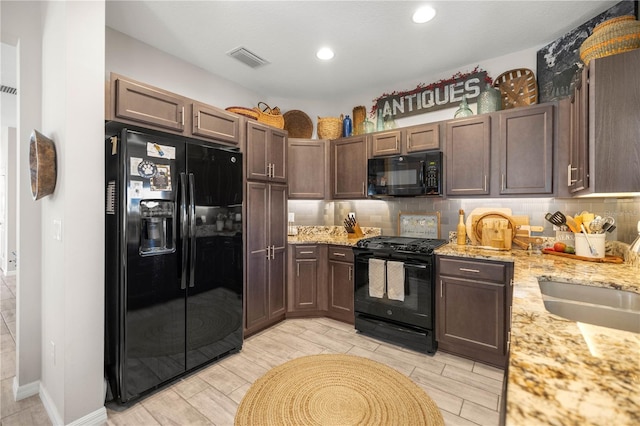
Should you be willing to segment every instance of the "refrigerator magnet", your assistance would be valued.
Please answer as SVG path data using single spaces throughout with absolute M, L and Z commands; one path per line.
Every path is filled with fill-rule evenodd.
M 141 181 L 133 181 L 133 179 L 130 183 L 130 190 L 131 198 L 134 199 L 138 199 L 142 198 L 143 192 L 143 182 Z
M 147 156 L 152 157 L 168 159 L 175 159 L 175 147 L 165 145 L 161 145 L 157 143 L 147 142 Z
M 155 175 L 151 177 L 150 184 L 150 189 L 153 191 L 172 191 L 171 180 L 171 173 L 169 165 L 157 165 L 157 171 Z
M 157 165 L 152 162 L 148 160 L 142 160 L 138 165 L 137 169 L 139 176 L 140 176 L 144 178 L 151 178 L 156 175 L 157 171 Z

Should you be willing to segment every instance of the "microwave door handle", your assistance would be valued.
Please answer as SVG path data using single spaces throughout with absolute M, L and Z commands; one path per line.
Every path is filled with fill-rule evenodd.
M 193 173 L 189 173 L 189 233 L 191 249 L 190 252 L 190 266 L 189 287 L 195 287 L 195 272 L 196 250 L 196 229 L 195 206 L 195 190 L 194 177 Z
M 179 196 L 180 216 L 181 231 L 182 253 L 181 276 L 181 288 L 182 290 L 186 289 L 187 273 L 187 267 L 188 263 L 187 259 L 188 245 L 187 247 L 189 229 L 188 228 L 187 203 L 187 192 L 186 177 L 184 172 L 180 172 L 180 181 Z
M 425 168 L 426 166 L 424 161 L 420 161 L 420 182 L 423 187 L 427 186 L 426 185 L 425 178 Z

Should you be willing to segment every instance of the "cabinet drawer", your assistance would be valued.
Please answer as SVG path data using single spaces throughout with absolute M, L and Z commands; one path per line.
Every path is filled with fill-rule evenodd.
M 441 258 L 439 262 L 439 274 L 473 279 L 493 281 L 502 283 L 506 283 L 506 265 L 500 263 L 486 262 L 467 260 L 459 260 L 447 258 Z
M 351 247 L 329 246 L 329 252 L 328 254 L 329 260 L 334 260 L 348 262 L 353 262 L 354 258 L 353 251 Z
M 295 258 L 298 259 L 313 259 L 317 258 L 317 254 L 318 250 L 317 246 L 297 246 L 296 244 L 295 249 Z

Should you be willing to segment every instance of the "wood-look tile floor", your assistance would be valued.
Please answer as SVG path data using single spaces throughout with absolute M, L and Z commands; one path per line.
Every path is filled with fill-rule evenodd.
M 365 357 L 389 365 L 409 377 L 426 391 L 441 409 L 446 425 L 498 425 L 503 375 L 502 370 L 438 351 L 432 356 L 394 346 L 356 333 L 353 326 L 328 319 L 311 319 L 290 319 L 245 340 L 242 351 L 230 356 L 191 375 L 146 398 L 124 411 L 107 410 L 109 425 L 232 425 L 237 407 L 252 382 L 273 367 L 300 356 L 324 353 L 346 353 Z M 13 401 L 12 384 L 15 371 L 15 277 L 2 277 L 1 290 L 1 324 L 2 398 L 0 408 L 0 422 L 1 426 L 22 425 L 51 425 L 50 421 L 38 395 L 17 402 Z

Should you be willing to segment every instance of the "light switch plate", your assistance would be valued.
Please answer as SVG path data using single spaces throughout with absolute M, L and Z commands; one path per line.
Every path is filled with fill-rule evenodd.
M 52 235 L 53 239 L 57 241 L 61 241 L 62 237 L 62 227 L 61 220 L 57 219 L 53 219 L 53 224 Z

